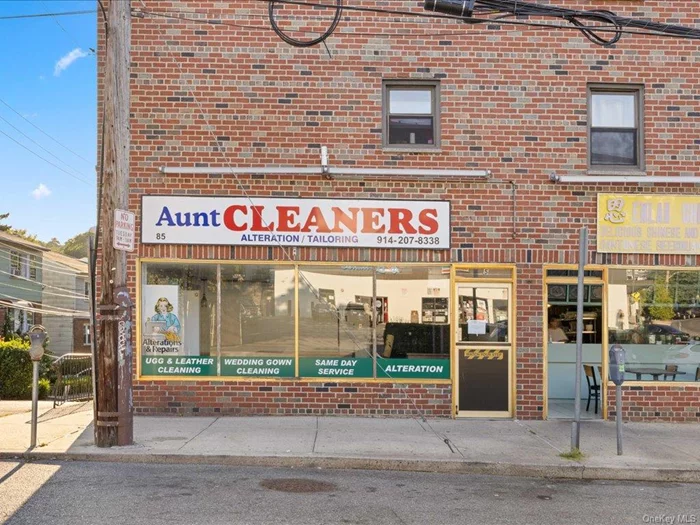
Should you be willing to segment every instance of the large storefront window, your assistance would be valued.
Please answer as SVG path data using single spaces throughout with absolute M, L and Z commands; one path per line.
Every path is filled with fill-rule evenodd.
M 626 350 L 627 380 L 654 380 L 683 382 L 700 380 L 700 270 L 609 269 L 609 276 L 607 323 L 610 343 L 621 343 Z
M 218 372 L 218 361 L 216 349 L 216 265 L 154 263 L 143 266 L 141 288 L 141 375 L 152 376 L 216 376 Z
M 294 358 L 294 268 L 290 266 L 256 265 L 221 265 L 221 353 L 222 359 L 221 376 L 258 376 L 293 377 L 295 373 Z
M 328 265 L 236 264 L 193 264 L 149 262 L 142 264 L 141 301 L 141 376 L 293 377 L 300 377 L 334 379 L 390 378 L 395 379 L 450 379 L 450 266 L 338 264 Z

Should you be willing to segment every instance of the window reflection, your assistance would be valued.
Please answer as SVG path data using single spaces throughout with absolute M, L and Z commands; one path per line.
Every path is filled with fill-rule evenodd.
M 609 276 L 607 321 L 610 343 L 621 343 L 626 351 L 628 380 L 694 381 L 699 379 L 700 353 L 700 271 L 629 269 L 610 269 Z
M 221 300 L 222 312 L 221 335 L 221 356 L 256 356 L 260 357 L 279 356 L 294 357 L 294 318 L 293 314 L 294 294 L 294 268 L 287 266 L 260 265 L 224 265 L 221 270 Z
M 431 359 L 449 359 L 450 329 L 449 301 L 450 293 L 449 267 L 424 267 L 392 266 L 377 268 L 377 315 L 379 319 L 377 326 L 378 354 L 385 358 Z
M 299 349 L 300 357 L 353 357 L 372 358 L 371 336 L 372 332 L 372 323 L 371 312 L 367 299 L 372 297 L 373 286 L 372 267 L 348 266 L 342 267 L 299 267 Z

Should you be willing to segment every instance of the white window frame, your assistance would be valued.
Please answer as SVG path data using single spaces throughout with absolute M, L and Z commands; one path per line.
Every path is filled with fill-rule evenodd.
M 91 345 L 91 340 L 90 325 L 91 324 L 87 323 L 83 325 L 83 345 L 87 346 Z

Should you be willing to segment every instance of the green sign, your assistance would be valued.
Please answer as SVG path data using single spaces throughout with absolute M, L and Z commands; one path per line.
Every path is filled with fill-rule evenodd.
M 295 372 L 294 359 L 282 357 L 268 357 L 264 358 L 252 357 L 224 357 L 222 359 L 221 376 L 228 376 L 270 377 L 294 377 Z
M 205 356 L 172 356 L 150 355 L 142 355 L 141 360 L 141 376 L 217 376 L 217 358 Z
M 372 378 L 373 374 L 373 363 L 371 358 L 342 358 L 321 357 L 317 358 L 300 358 L 300 377 L 320 377 L 332 379 L 343 378 Z
M 377 378 L 407 379 L 412 378 L 450 379 L 450 361 L 447 359 L 378 359 L 377 366 Z

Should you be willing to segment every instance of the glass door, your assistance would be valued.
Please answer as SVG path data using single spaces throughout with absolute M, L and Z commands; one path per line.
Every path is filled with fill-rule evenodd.
M 496 417 L 510 417 L 512 413 L 512 378 L 511 365 L 513 357 L 512 332 L 515 328 L 512 322 L 512 285 L 508 283 L 458 283 L 456 285 L 456 327 L 457 403 L 457 416 Z

